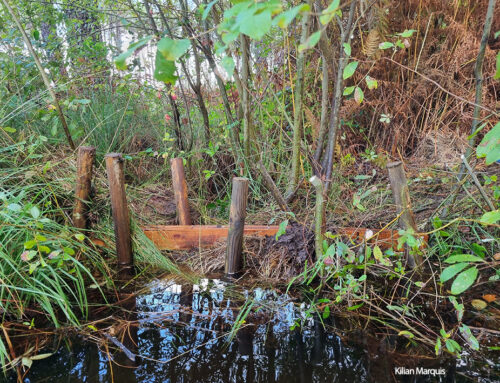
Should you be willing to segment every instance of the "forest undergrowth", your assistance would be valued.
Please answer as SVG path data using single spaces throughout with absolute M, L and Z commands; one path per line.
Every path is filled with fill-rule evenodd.
M 292 327 L 297 330 L 310 318 L 345 317 L 371 335 L 397 337 L 402 348 L 420 344 L 423 353 L 460 355 L 465 350 L 481 353 L 500 349 L 500 236 L 498 164 L 500 43 L 500 6 L 494 4 L 488 32 L 484 39 L 491 1 L 445 1 L 439 0 L 323 2 L 217 2 L 168 6 L 162 1 L 139 1 L 136 7 L 110 6 L 112 16 L 85 0 L 83 16 L 62 17 L 72 6 L 55 9 L 44 2 L 21 1 L 13 15 L 2 0 L 0 34 L 0 312 L 2 316 L 0 363 L 19 370 L 29 367 L 40 347 L 13 341 L 27 335 L 74 330 L 97 342 L 104 339 L 108 327 L 95 318 L 134 293 L 117 285 L 113 233 L 104 157 L 109 152 L 123 153 L 137 271 L 134 286 L 166 273 L 191 282 L 202 276 L 221 275 L 224 266 L 225 242 L 203 251 L 161 253 L 139 228 L 147 224 L 177 224 L 169 164 L 172 157 L 184 158 L 193 224 L 228 224 L 232 177 L 246 176 L 250 185 L 246 224 L 280 225 L 278 236 L 269 238 L 244 238 L 245 275 L 237 282 L 246 287 L 272 286 L 306 304 L 305 314 Z M 81 232 L 71 227 L 77 159 L 71 143 L 95 146 L 97 152 L 89 217 L 89 230 Z M 400 228 L 386 167 L 392 161 L 403 162 L 417 229 Z M 396 246 L 382 248 L 371 238 L 348 238 L 338 230 L 345 227 L 371 229 L 374 236 L 383 229 L 400 230 Z M 324 186 L 323 230 L 319 248 L 315 231 L 317 192 L 308 180 L 316 174 Z M 232 334 L 262 308 L 250 299 L 240 305 Z M 252 29 L 238 21 L 238 12 L 248 12 L 249 19 L 269 14 L 268 30 Z M 40 72 L 22 32 L 23 28 L 45 68 Z M 424 258 L 421 268 L 413 268 L 406 262 L 410 254 Z M 463 153 L 474 169 L 464 172 Z M 42 73 L 52 76 L 48 86 Z

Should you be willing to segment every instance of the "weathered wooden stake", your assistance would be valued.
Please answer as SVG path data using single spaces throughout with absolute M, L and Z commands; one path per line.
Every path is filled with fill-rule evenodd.
M 248 194 L 248 188 L 249 182 L 247 178 L 241 177 L 234 177 L 233 182 L 230 212 L 228 237 L 227 242 L 227 247 L 225 267 L 225 271 L 226 275 L 231 277 L 237 275 L 241 269 L 242 263 L 243 234 Z
M 77 163 L 77 173 L 75 195 L 76 199 L 73 214 L 73 225 L 79 229 L 87 229 L 87 216 L 89 199 L 90 195 L 93 166 L 96 151 L 95 147 L 85 146 L 81 146 L 78 148 Z
M 106 167 L 107 171 L 111 200 L 114 225 L 116 248 L 118 263 L 120 271 L 133 268 L 133 259 L 131 243 L 130 223 L 125 191 L 124 175 L 123 170 L 123 159 L 121 154 L 117 153 L 110 153 L 105 156 Z
M 187 195 L 187 186 L 183 164 L 183 158 L 175 158 L 171 160 L 171 167 L 172 177 L 174 192 L 176 203 L 178 220 L 180 225 L 192 225 Z
M 416 234 L 418 230 L 412 210 L 410 196 L 407 181 L 403 167 L 402 162 L 398 161 L 387 164 L 389 178 L 398 216 L 400 213 L 399 224 L 404 230 L 412 228 Z M 422 263 L 422 256 L 419 254 L 412 255 L 407 251 L 407 260 L 410 268 L 418 268 Z

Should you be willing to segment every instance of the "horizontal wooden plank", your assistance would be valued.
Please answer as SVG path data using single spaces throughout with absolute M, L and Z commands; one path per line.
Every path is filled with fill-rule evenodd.
M 195 248 L 205 248 L 213 246 L 217 241 L 227 239 L 228 229 L 228 225 L 192 225 L 188 226 L 184 225 L 168 226 L 151 226 L 141 227 L 145 234 L 160 250 L 187 250 Z M 246 225 L 244 229 L 244 235 L 249 236 L 272 236 L 276 234 L 279 226 Z
M 161 250 L 188 250 L 196 248 L 207 248 L 212 246 L 218 241 L 227 239 L 228 230 L 228 226 L 224 225 L 192 225 L 188 226 L 178 225 L 164 226 L 166 225 L 150 225 L 142 228 L 146 236 Z M 399 237 L 397 230 L 383 230 L 379 232 L 372 230 L 374 236 L 367 241 L 373 245 L 377 245 L 384 249 L 397 246 L 397 240 Z M 244 229 L 245 236 L 274 236 L 278 231 L 278 225 L 267 226 L 261 225 L 246 225 Z M 366 233 L 369 229 L 363 228 L 337 228 L 336 233 L 349 238 L 353 241 L 359 243 L 365 239 Z M 424 242 L 427 243 L 427 236 L 424 236 Z

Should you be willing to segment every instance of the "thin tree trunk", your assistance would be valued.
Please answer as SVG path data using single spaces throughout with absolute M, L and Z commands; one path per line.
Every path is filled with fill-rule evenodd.
M 250 100 L 248 86 L 249 88 L 249 47 L 250 43 L 248 37 L 242 34 L 241 33 L 240 40 L 241 44 L 242 64 L 242 80 L 242 96 L 243 118 L 243 151 L 245 156 L 248 161 L 250 152 L 251 121 L 250 108 Z
M 305 50 L 298 53 L 297 64 L 297 74 L 295 90 L 295 101 L 294 120 L 293 133 L 292 156 L 292 162 L 290 180 L 287 195 L 291 195 L 295 190 L 299 180 L 300 164 L 300 143 L 302 138 L 303 122 L 302 114 L 303 97 L 304 70 L 305 64 Z M 309 36 L 310 12 L 308 12 L 303 15 L 301 26 L 302 26 L 300 44 L 304 44 Z M 312 1 L 310 0 L 307 2 L 311 6 Z
M 146 11 L 146 15 L 148 19 L 153 31 L 156 36 L 160 37 L 160 33 L 155 21 L 152 15 L 152 13 L 149 2 L 148 0 L 144 0 L 143 3 L 145 7 Z
M 71 136 L 67 123 L 59 103 L 57 96 L 50 83 L 50 81 L 34 49 L 29 38 L 26 33 L 13 9 L 12 9 L 7 0 L 2 0 L 2 2 L 12 17 L 15 23 L 22 35 L 22 37 L 29 51 L 33 58 L 41 76 L 44 83 L 51 97 L 63 127 L 68 143 L 72 150 L 76 150 L 76 147 Z
M 186 114 L 190 131 L 190 137 L 186 145 L 186 151 L 191 151 L 195 140 L 195 137 L 193 133 L 193 129 L 190 110 L 190 105 L 187 99 L 187 97 L 181 80 L 178 81 L 178 82 L 183 98 L 186 110 Z
M 168 97 L 173 113 L 174 124 L 175 126 L 177 146 L 179 150 L 183 150 L 185 149 L 182 137 L 182 132 L 180 118 L 180 114 L 176 103 L 170 92 L 169 91 Z
M 174 125 L 174 129 L 176 133 L 176 144 L 180 151 L 185 149 L 184 143 L 182 137 L 182 127 L 180 119 L 180 114 L 179 109 L 175 100 L 169 92 L 168 98 L 173 114 Z M 152 14 L 149 2 L 148 0 L 142 0 L 145 7 L 148 20 L 152 30 L 154 34 L 157 38 L 161 37 L 160 33 Z M 170 31 L 167 24 L 166 26 L 170 33 Z M 171 86 L 167 87 L 170 91 Z
M 479 124 L 482 105 L 482 91 L 484 78 L 483 75 L 483 66 L 484 58 L 493 19 L 496 0 L 489 0 L 482 37 L 474 71 L 475 77 L 475 104 L 471 129 L 471 136 L 464 157 L 466 161 L 470 158 L 475 147 L 476 139 L 476 132 Z M 442 209 L 442 214 L 445 218 L 448 214 L 449 204 L 453 205 L 456 199 L 459 190 L 463 184 L 466 173 L 466 168 L 465 163 L 462 163 L 458 177 L 459 182 L 448 198 Z
M 343 43 L 349 43 L 351 39 L 353 20 L 356 7 L 358 1 L 356 0 L 351 1 L 347 24 L 341 35 L 339 59 L 339 63 L 337 73 L 337 79 L 335 87 L 335 92 L 332 101 L 332 105 L 329 126 L 329 138 L 326 155 L 323 168 L 323 173 L 325 176 L 324 193 L 327 194 L 331 180 L 333 164 L 333 160 L 338 132 L 339 118 L 339 113 L 344 84 L 343 77 L 343 71 L 347 63 L 348 59 L 345 55 L 343 47 Z
M 205 142 L 208 147 L 210 139 L 211 134 L 210 129 L 210 123 L 208 113 L 203 96 L 201 89 L 201 66 L 199 54 L 198 49 L 194 43 L 193 45 L 193 53 L 195 61 L 196 84 L 194 88 L 192 88 L 197 98 L 197 100 L 203 120 L 205 133 Z
M 320 127 L 318 134 L 317 146 L 315 151 L 314 158 L 313 167 L 315 171 L 315 174 L 319 176 L 320 172 L 320 168 L 319 163 L 321 155 L 323 151 L 325 135 L 326 135 L 328 124 L 328 117 L 329 105 L 328 94 L 329 82 L 328 63 L 326 59 L 325 54 L 322 53 L 322 97 Z
M 208 146 L 210 139 L 210 125 L 208 113 L 201 89 L 201 63 L 198 48 L 196 44 L 192 44 L 193 53 L 195 64 L 196 83 L 193 81 L 190 73 L 183 59 L 180 61 L 183 71 L 190 86 L 194 93 L 195 93 L 202 117 L 204 125 L 205 137 L 205 145 Z M 173 37 L 172 33 L 165 16 L 161 8 L 156 0 L 153 0 L 160 14 L 161 19 L 171 38 Z M 183 13 L 183 28 L 187 35 L 190 31 L 186 28 L 187 18 L 187 7 L 182 0 L 179 0 Z
M 483 74 L 483 66 L 485 53 L 491 29 L 494 13 L 496 2 L 496 0 L 489 0 L 485 22 L 482 36 L 478 55 L 475 66 L 474 75 L 475 73 L 475 105 L 473 114 L 473 118 L 471 130 L 471 137 L 465 155 L 465 159 L 468 160 L 475 148 L 476 138 L 475 134 L 480 121 L 480 115 L 482 103 L 484 75 Z M 465 166 L 462 165 L 459 177 L 459 181 L 462 179 L 465 173 Z

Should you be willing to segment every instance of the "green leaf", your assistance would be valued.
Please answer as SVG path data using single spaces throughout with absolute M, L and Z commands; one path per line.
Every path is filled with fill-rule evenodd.
M 273 19 L 273 25 L 276 25 L 283 29 L 286 29 L 291 22 L 295 19 L 299 12 L 305 12 L 310 10 L 310 6 L 307 4 L 302 4 L 294 7 L 282 13 Z
M 53 353 L 42 353 L 44 354 L 40 354 L 30 357 L 31 360 L 42 360 L 47 358 L 53 355 Z
M 48 240 L 47 239 L 45 236 L 38 234 L 35 235 L 35 240 L 39 242 L 43 242 Z
M 416 32 L 417 32 L 416 30 L 412 29 L 410 30 L 405 30 L 404 32 L 400 33 L 398 33 L 398 35 L 404 38 L 410 37 Z
M 224 44 L 226 44 L 223 48 L 219 48 L 215 51 L 219 54 L 220 54 L 225 51 L 228 47 L 228 45 L 237 39 L 239 35 L 239 30 L 234 30 L 236 31 L 224 32 L 222 35 L 222 40 Z
M 127 69 L 126 61 L 128 57 L 138 49 L 142 47 L 148 43 L 152 38 L 154 36 L 150 35 L 143 38 L 134 43 L 130 44 L 127 50 L 118 56 L 114 58 L 114 62 L 118 70 L 123 70 Z
M 330 308 L 329 306 L 325 306 L 322 316 L 323 319 L 327 319 L 330 315 Z
M 463 304 L 459 304 L 455 297 L 454 296 L 450 296 L 448 297 L 450 301 L 454 306 L 454 307 L 457 312 L 457 319 L 460 323 L 462 320 L 463 316 L 465 309 L 464 311 L 464 306 Z
M 343 44 L 344 51 L 347 57 L 350 57 L 351 55 L 352 50 L 350 44 L 346 43 Z
M 453 255 L 447 258 L 444 262 L 448 263 L 467 262 L 483 262 L 485 261 L 481 258 L 470 254 L 456 254 L 458 255 Z
M 469 244 L 471 249 L 474 253 L 482 258 L 487 254 L 487 249 L 483 246 L 476 243 Z
M 491 211 L 483 214 L 480 219 L 480 222 L 484 224 L 496 224 L 499 220 L 500 222 L 500 209 L 496 209 L 498 210 Z
M 356 87 L 354 93 L 354 97 L 355 101 L 359 103 L 360 105 L 363 102 L 364 98 L 364 94 L 361 88 L 360 87 Z
M 346 87 L 343 92 L 343 95 L 346 96 L 347 96 L 353 93 L 356 87 L 354 86 L 349 86 L 351 87 Z
M 460 273 L 456 278 L 451 286 L 451 290 L 452 294 L 456 295 L 460 294 L 465 291 L 471 286 L 472 286 L 476 279 L 478 274 L 478 269 L 474 266 Z
M 364 305 L 364 302 L 353 306 L 348 307 L 347 309 L 348 311 L 352 311 L 356 310 Z
M 46 252 L 44 253 L 48 254 L 52 251 L 51 250 L 48 246 L 40 245 L 38 249 L 39 249 L 40 252 Z
M 167 37 L 163 37 L 158 43 L 157 48 L 159 52 L 160 52 L 167 61 L 174 61 L 180 58 L 184 54 L 186 53 L 189 48 L 191 44 L 189 39 L 184 39 L 174 40 Z
M 75 233 L 75 238 L 79 241 L 84 241 L 85 237 L 83 234 L 79 233 L 77 233 L 76 235 Z
M 379 44 L 379 49 L 384 50 L 394 47 L 394 44 L 390 42 L 384 42 Z
M 370 90 L 379 88 L 378 87 L 378 83 L 377 80 L 372 78 L 373 77 L 367 76 L 366 75 L 365 80 L 367 85 Z
M 447 339 L 451 336 L 442 328 L 441 327 L 440 332 L 441 336 L 445 339 Z
M 22 357 L 22 365 L 27 368 L 30 369 L 32 365 L 33 362 L 31 358 L 27 357 Z
M 373 254 L 375 259 L 380 263 L 383 265 L 388 266 L 392 266 L 392 262 L 388 259 L 384 257 L 382 252 L 379 246 L 377 245 L 376 245 L 373 250 Z
M 33 274 L 33 273 L 38 267 L 40 263 L 38 262 L 34 262 L 36 263 L 31 263 L 29 267 L 29 274 Z
M 447 339 L 445 344 L 448 350 L 453 353 L 456 352 L 460 352 L 461 350 L 461 348 L 459 344 L 455 341 L 451 339 Z
M 356 61 L 352 61 L 354 62 L 351 62 L 347 65 L 346 66 L 343 71 L 343 79 L 345 80 L 351 77 L 355 72 L 358 66 L 358 62 Z
M 40 211 L 37 206 L 33 206 L 30 210 L 30 213 L 34 219 L 38 219 L 40 216 Z
M 339 8 L 340 4 L 340 0 L 335 0 L 324 10 L 323 11 L 320 17 L 320 24 L 325 25 L 330 22 L 335 15 L 341 16 L 341 11 Z
M 396 311 L 403 312 L 405 311 L 402 307 L 394 305 L 387 305 L 386 308 L 392 311 Z
M 469 266 L 469 263 L 458 263 L 444 269 L 441 274 L 440 277 L 440 281 L 443 283 L 449 280 L 468 266 Z
M 484 137 L 480 144 L 478 146 L 476 150 L 478 158 L 486 157 L 486 164 L 489 165 L 496 161 L 500 160 L 500 122 L 498 122 Z
M 208 4 L 205 8 L 202 15 L 202 19 L 205 20 L 210 12 L 212 8 L 218 0 L 214 0 Z
M 53 118 L 55 119 L 52 119 L 51 131 L 51 135 L 54 136 L 56 136 L 58 131 L 58 127 L 60 120 L 57 118 Z
M 176 69 L 175 62 L 166 60 L 158 49 L 156 56 L 154 76 L 156 80 L 160 81 L 174 85 L 178 77 L 175 75 Z
M 222 66 L 226 71 L 229 76 L 233 76 L 235 65 L 233 58 L 230 56 L 224 56 L 221 61 L 221 64 Z
M 288 220 L 285 220 L 281 222 L 278 228 L 278 230 L 276 234 L 275 239 L 278 240 L 281 235 L 285 234 L 287 226 L 289 222 Z
M 9 127 L 2 127 L 1 129 L 8 133 L 15 133 L 16 131 L 16 129 Z
M 25 249 L 29 249 L 33 248 L 36 244 L 36 241 L 34 240 L 29 240 L 24 243 L 24 247 Z
M 439 338 L 437 338 L 435 346 L 435 353 L 437 357 L 440 353 L 442 345 L 441 344 L 441 339 Z
M 319 42 L 321 35 L 321 30 L 318 30 L 310 35 L 304 44 L 300 44 L 298 48 L 299 52 L 303 51 L 304 50 L 312 48 Z
M 259 13 L 251 15 L 247 15 L 241 19 L 239 28 L 240 32 L 246 35 L 255 40 L 260 41 L 270 30 L 272 23 L 272 13 L 270 9 L 266 9 Z

